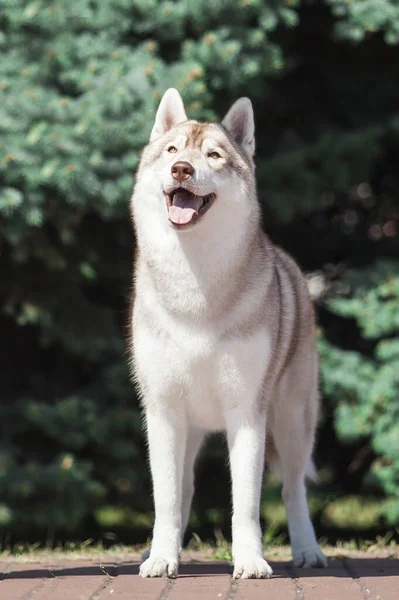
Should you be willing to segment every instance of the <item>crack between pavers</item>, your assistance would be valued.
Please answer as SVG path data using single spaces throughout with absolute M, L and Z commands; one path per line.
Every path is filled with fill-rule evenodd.
M 54 571 L 50 568 L 47 568 L 48 574 L 46 578 L 37 586 L 32 590 L 27 593 L 24 597 L 23 600 L 30 600 L 35 597 L 34 596 L 35 594 L 41 590 L 47 585 L 49 581 L 55 577 Z
M 168 578 L 159 598 L 159 600 L 166 600 L 168 596 L 170 591 L 173 589 L 176 584 L 176 579 Z
M 304 594 L 302 586 L 299 578 L 297 578 L 293 577 L 292 579 L 295 585 L 296 591 L 296 599 L 299 600 L 304 600 Z
M 31 600 L 37 592 L 41 591 L 47 584 L 48 582 L 51 578 L 49 577 L 43 581 L 37 586 L 32 590 L 27 593 L 23 598 L 23 600 Z
M 295 586 L 296 592 L 296 600 L 305 600 L 304 590 L 303 590 L 301 582 L 299 577 L 297 577 L 296 573 L 293 566 L 289 567 L 287 567 L 287 571 L 293 582 Z
M 361 589 L 364 600 L 373 600 L 373 597 L 369 588 L 364 585 L 360 578 L 355 572 L 349 564 L 347 560 L 343 560 L 343 566 L 344 568 L 353 580 L 360 588 Z
M 231 578 L 231 581 L 229 590 L 225 600 L 235 600 L 238 588 L 239 583 L 237 579 Z
M 106 575 L 106 579 L 104 583 L 90 596 L 89 600 L 97 600 L 104 590 L 114 581 L 118 574 L 118 567 L 114 566 L 107 569 L 100 564 L 99 567 L 102 572 Z

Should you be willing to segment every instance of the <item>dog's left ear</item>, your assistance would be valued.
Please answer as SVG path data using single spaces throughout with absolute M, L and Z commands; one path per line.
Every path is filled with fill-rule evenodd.
M 222 122 L 223 127 L 227 130 L 236 142 L 243 148 L 250 158 L 253 157 L 255 150 L 255 139 L 254 135 L 255 131 L 254 117 L 252 104 L 249 98 L 243 97 L 234 103 L 226 115 Z
M 169 88 L 165 93 L 161 101 L 157 112 L 155 122 L 150 137 L 150 142 L 155 140 L 180 123 L 188 120 L 182 99 L 178 91 L 174 88 Z

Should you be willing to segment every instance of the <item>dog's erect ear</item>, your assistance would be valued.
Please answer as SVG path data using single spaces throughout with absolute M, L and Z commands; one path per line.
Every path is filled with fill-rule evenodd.
M 252 104 L 249 98 L 243 97 L 234 103 L 226 115 L 222 122 L 223 127 L 226 129 L 239 145 L 243 148 L 250 158 L 253 157 L 255 150 L 255 139 L 254 135 L 255 129 L 253 109 Z
M 150 137 L 150 142 L 155 140 L 180 123 L 188 120 L 182 99 L 178 91 L 174 88 L 169 88 L 165 93 L 161 101 L 157 112 L 155 122 Z

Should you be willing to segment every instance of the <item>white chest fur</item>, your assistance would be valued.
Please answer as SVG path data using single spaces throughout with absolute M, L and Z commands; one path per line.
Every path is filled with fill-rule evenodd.
M 152 325 L 139 321 L 135 329 L 135 342 L 136 370 L 141 384 L 145 391 L 145 403 L 157 409 L 168 407 L 179 412 L 184 411 L 189 422 L 201 428 L 212 430 L 224 429 L 224 412 L 245 406 L 249 408 L 258 398 L 260 389 L 268 366 L 270 351 L 270 343 L 267 330 L 263 327 L 248 335 L 241 335 L 234 337 L 221 337 L 217 327 L 213 331 L 194 326 L 187 326 L 169 317 L 163 320 L 155 319 Z
M 146 405 L 154 408 L 169 407 L 178 412 L 184 411 L 189 421 L 203 428 L 213 430 L 224 428 L 226 411 L 242 406 L 251 407 L 257 400 L 269 364 L 270 342 L 266 326 L 250 327 L 245 331 L 244 324 L 259 320 L 259 311 L 264 302 L 269 279 L 264 264 L 250 262 L 250 250 L 261 245 L 260 233 L 251 230 L 251 217 L 243 221 L 235 216 L 229 229 L 223 227 L 223 203 L 216 202 L 212 209 L 213 218 L 207 224 L 207 236 L 195 228 L 186 235 L 177 236 L 175 231 L 164 227 L 164 220 L 147 228 L 143 225 L 146 215 L 139 222 L 142 241 L 140 251 L 143 257 L 137 268 L 135 316 L 134 321 L 134 348 L 135 368 Z

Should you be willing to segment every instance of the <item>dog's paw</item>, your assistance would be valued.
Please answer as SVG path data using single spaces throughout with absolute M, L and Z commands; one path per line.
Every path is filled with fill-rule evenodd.
M 166 576 L 170 578 L 176 578 L 178 571 L 178 560 L 174 558 L 168 558 L 161 556 L 153 556 L 149 555 L 151 556 L 141 564 L 139 572 L 140 576 L 144 578 L 149 577 L 161 577 Z
M 254 556 L 247 556 L 241 559 L 239 558 L 234 561 L 234 567 L 233 578 L 238 579 L 261 578 L 270 578 L 273 572 L 270 566 L 261 556 L 256 555 Z
M 303 549 L 293 552 L 293 561 L 295 566 L 298 567 L 308 568 L 311 567 L 326 567 L 328 562 L 326 557 L 317 545 L 314 547 Z

